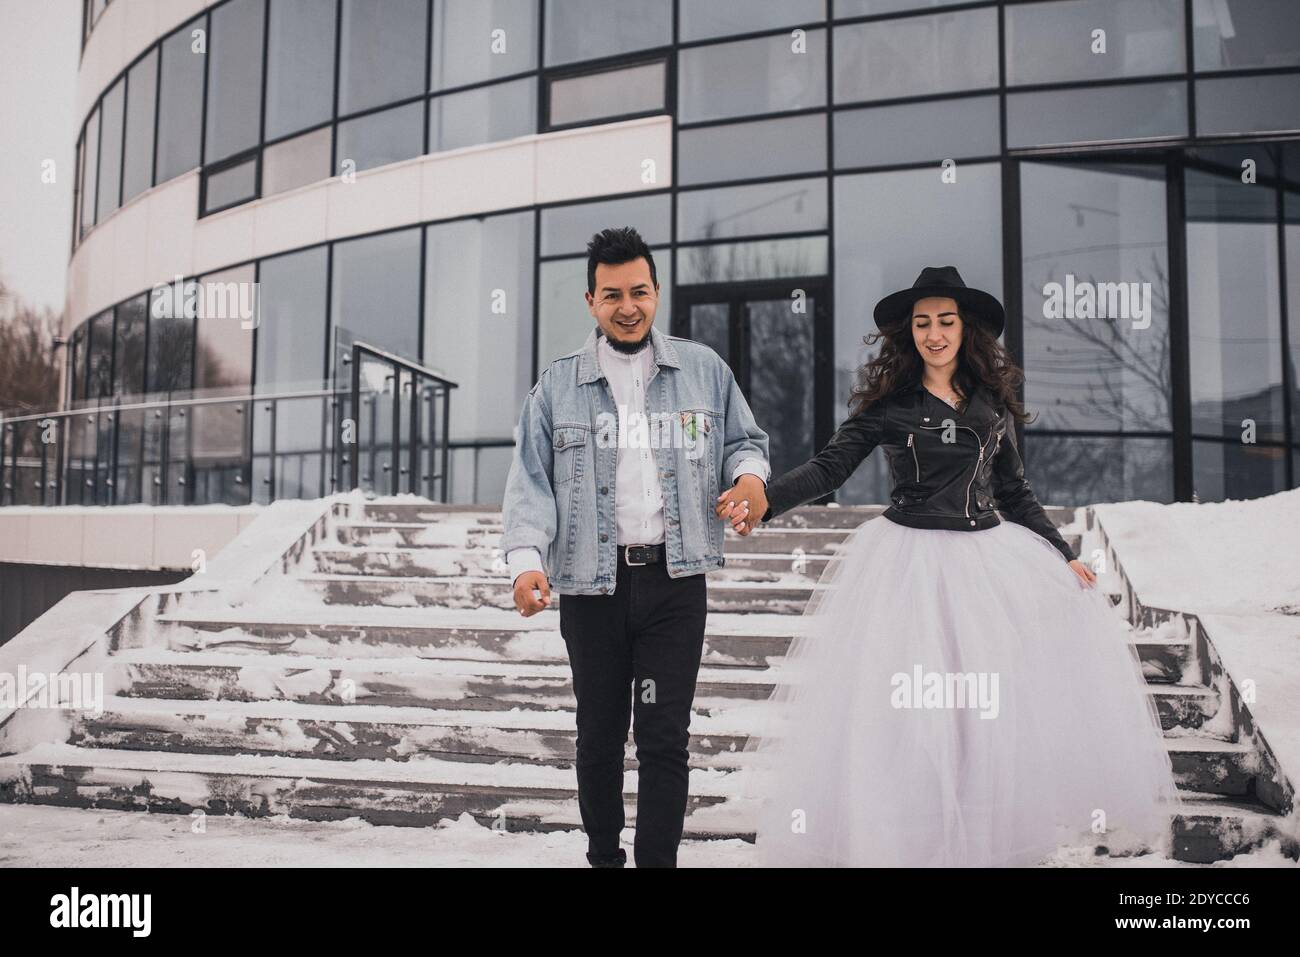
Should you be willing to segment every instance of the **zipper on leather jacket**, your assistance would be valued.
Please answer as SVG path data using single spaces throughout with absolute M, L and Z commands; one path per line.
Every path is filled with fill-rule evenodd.
M 919 461 L 916 454 L 914 442 L 914 433 L 909 433 L 907 445 L 911 448 L 914 461 L 916 476 L 916 480 L 919 484 L 920 475 L 919 468 Z
M 983 456 L 987 442 L 981 438 L 976 430 L 968 426 L 956 426 L 971 431 L 980 444 L 979 454 L 976 467 L 967 485 L 964 508 L 965 517 L 970 519 L 969 508 L 969 492 L 974 479 L 979 474 L 982 464 Z M 929 426 L 921 425 L 917 428 L 936 430 L 942 430 L 947 426 Z M 996 423 L 990 431 L 990 439 L 996 428 Z M 912 445 L 912 433 L 909 433 L 909 445 Z M 915 459 L 915 450 L 913 446 L 913 454 Z

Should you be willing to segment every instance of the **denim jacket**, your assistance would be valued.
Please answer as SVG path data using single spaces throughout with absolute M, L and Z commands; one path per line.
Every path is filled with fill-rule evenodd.
M 503 556 L 516 548 L 533 547 L 543 556 L 550 585 L 560 594 L 597 595 L 614 593 L 617 571 L 615 492 L 619 435 L 618 409 L 597 357 L 598 326 L 579 350 L 552 361 L 524 400 L 503 501 L 504 532 L 500 544 Z M 653 361 L 645 397 L 649 439 L 662 486 L 667 570 L 671 578 L 699 574 L 723 565 L 723 524 L 713 512 L 725 476 L 733 476 L 741 462 L 756 459 L 762 462 L 764 483 L 770 476 L 767 434 L 758 427 L 728 365 L 709 346 L 663 333 L 651 326 Z

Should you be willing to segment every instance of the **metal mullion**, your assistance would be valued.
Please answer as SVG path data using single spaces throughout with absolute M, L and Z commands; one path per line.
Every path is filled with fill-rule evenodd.
M 1186 293 L 1189 267 L 1186 248 L 1185 170 L 1181 153 L 1171 151 L 1166 158 L 1166 224 L 1169 266 L 1169 308 L 1171 411 L 1173 478 L 1174 501 L 1191 501 L 1194 487 L 1193 477 L 1194 471 L 1191 419 L 1189 324 Z
M 1295 456 L 1292 452 L 1292 444 L 1298 441 L 1295 431 L 1296 427 L 1292 409 L 1296 386 L 1293 377 L 1288 309 L 1288 267 L 1287 260 L 1285 192 L 1279 185 L 1276 189 L 1279 277 L 1278 285 L 1280 312 L 1280 340 L 1282 375 L 1284 467 L 1285 489 L 1296 487 Z M 1279 170 L 1283 169 L 1285 156 L 1279 148 L 1276 165 Z

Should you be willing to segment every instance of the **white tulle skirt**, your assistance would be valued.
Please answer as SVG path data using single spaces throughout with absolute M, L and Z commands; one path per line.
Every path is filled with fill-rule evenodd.
M 1010 522 L 979 531 L 916 529 L 879 517 L 858 526 L 828 563 L 787 656 L 776 665 L 777 687 L 747 750 L 760 866 L 1031 866 L 1053 856 L 1061 846 L 1104 846 L 1112 853 L 1169 850 L 1170 818 L 1179 801 L 1157 713 L 1121 619 L 1098 588 L 1085 587 L 1054 548 L 1034 532 Z

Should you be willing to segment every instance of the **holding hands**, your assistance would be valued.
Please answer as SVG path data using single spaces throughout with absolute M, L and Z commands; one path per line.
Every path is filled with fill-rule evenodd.
M 720 495 L 715 506 L 715 514 L 722 521 L 730 520 L 733 528 L 738 534 L 748 535 L 761 520 L 768 507 L 763 481 L 757 475 L 746 473 L 739 477 L 733 487 Z

